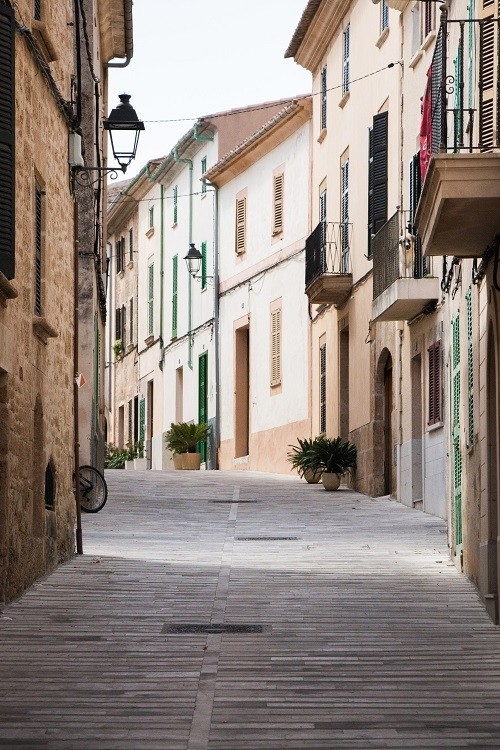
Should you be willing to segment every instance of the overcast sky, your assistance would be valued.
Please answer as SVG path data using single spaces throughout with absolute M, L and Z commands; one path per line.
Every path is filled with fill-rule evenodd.
M 146 130 L 141 134 L 136 161 L 129 168 L 130 175 L 139 171 L 150 158 L 166 155 L 199 116 L 219 111 L 308 92 L 311 88 L 311 75 L 291 59 L 284 60 L 284 55 L 308 0 L 134 0 L 134 56 L 128 68 L 110 70 L 109 109 L 116 105 L 119 93 L 128 93 L 140 119 L 145 121 Z M 173 120 L 187 117 L 183 122 L 147 122 L 153 120 Z

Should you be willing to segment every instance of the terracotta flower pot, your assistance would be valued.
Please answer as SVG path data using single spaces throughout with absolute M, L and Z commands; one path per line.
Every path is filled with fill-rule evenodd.
M 325 490 L 329 491 L 333 491 L 339 489 L 341 479 L 341 475 L 334 473 L 323 472 L 322 477 L 322 482 Z

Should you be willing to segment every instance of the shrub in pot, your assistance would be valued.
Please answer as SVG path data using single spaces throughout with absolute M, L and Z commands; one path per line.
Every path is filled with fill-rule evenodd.
M 180 422 L 178 423 L 172 423 L 170 428 L 165 435 L 165 442 L 167 449 L 173 453 L 174 467 L 177 469 L 200 469 L 201 455 L 198 451 L 198 445 L 206 440 L 210 432 L 210 426 L 206 423 L 194 423 Z
M 356 445 L 339 437 L 335 438 L 329 438 L 324 435 L 315 439 L 310 449 L 310 467 L 317 471 L 321 471 L 322 481 L 325 489 L 333 490 L 338 488 L 342 476 L 356 468 L 357 462 L 357 450 Z
M 305 479 L 309 483 L 318 483 L 321 477 L 321 471 L 315 469 L 313 465 L 314 453 L 313 449 L 316 438 L 312 439 L 306 438 L 301 439 L 297 437 L 297 445 L 288 445 L 291 449 L 287 454 L 287 460 L 291 463 L 292 468 L 296 470 L 300 477 Z

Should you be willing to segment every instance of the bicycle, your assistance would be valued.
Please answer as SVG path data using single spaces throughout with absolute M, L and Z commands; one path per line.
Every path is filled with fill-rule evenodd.
M 108 489 L 107 484 L 101 472 L 92 466 L 86 465 L 81 465 L 79 469 L 80 499 L 80 505 L 82 510 L 88 513 L 95 513 L 100 511 L 104 506 L 107 500 Z

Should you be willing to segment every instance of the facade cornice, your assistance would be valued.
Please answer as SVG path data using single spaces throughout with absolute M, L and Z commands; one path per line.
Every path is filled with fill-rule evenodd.
M 206 172 L 206 178 L 217 186 L 221 187 L 240 174 L 280 144 L 312 117 L 312 97 L 308 96 L 298 101 L 293 101 L 259 130 L 227 155 Z
M 104 64 L 115 58 L 122 58 L 126 57 L 127 51 L 126 34 L 125 13 L 127 0 L 98 0 L 98 8 L 101 39 L 101 59 Z
M 310 0 L 286 52 L 284 57 L 292 57 L 300 65 L 314 74 L 318 68 L 352 3 L 352 0 Z

